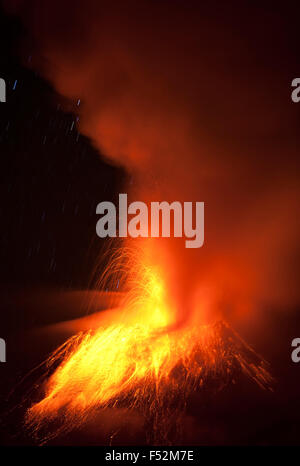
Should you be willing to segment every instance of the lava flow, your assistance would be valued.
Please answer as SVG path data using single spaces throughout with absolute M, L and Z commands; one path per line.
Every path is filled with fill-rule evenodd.
M 127 255 L 127 283 L 130 287 L 126 301 L 111 324 L 73 336 L 50 356 L 47 362 L 48 368 L 52 374 L 44 384 L 44 397 L 27 411 L 26 423 L 44 441 L 78 427 L 88 420 L 100 409 L 121 407 L 127 409 L 137 409 L 152 425 L 148 436 L 152 442 L 170 442 L 169 433 L 174 423 L 178 423 L 183 412 L 188 396 L 195 390 L 200 390 L 212 383 L 218 391 L 231 382 L 242 371 L 264 388 L 270 387 L 271 382 L 266 363 L 230 329 L 228 325 L 221 321 L 208 325 L 199 325 L 196 319 L 191 319 L 186 325 L 176 328 L 170 307 L 162 272 L 157 268 L 138 263 L 135 268 Z M 107 270 L 117 269 L 118 261 Z M 157 422 L 160 426 L 158 434 Z

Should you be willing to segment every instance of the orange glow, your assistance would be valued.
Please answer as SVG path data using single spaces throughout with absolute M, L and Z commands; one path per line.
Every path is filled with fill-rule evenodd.
M 27 413 L 27 423 L 37 431 L 43 426 L 59 419 L 61 424 L 60 429 L 67 430 L 77 426 L 89 418 L 96 409 L 117 406 L 122 402 L 128 408 L 136 408 L 144 413 L 150 410 L 162 408 L 166 400 L 180 395 L 182 401 L 176 405 L 180 409 L 191 391 L 201 387 L 210 378 L 217 378 L 221 387 L 237 368 L 246 373 L 264 387 L 268 386 L 271 380 L 264 362 L 224 323 L 198 326 L 195 320 L 179 328 L 174 327 L 173 313 L 168 304 L 165 283 L 160 269 L 139 264 L 137 271 L 127 254 L 126 258 L 130 273 L 127 283 L 132 287 L 128 294 L 128 299 L 111 325 L 101 326 L 96 330 L 78 334 L 70 339 L 51 356 L 48 361 L 49 369 L 54 364 L 60 363 L 45 384 L 44 398 L 32 406 Z M 108 270 L 117 269 L 118 261 L 116 258 Z M 164 415 L 159 422 L 163 423 Z M 106 277 L 109 281 L 113 277 Z

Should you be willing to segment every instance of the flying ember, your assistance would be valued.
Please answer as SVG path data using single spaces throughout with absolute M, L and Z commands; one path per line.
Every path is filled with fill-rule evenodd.
M 97 329 L 75 335 L 53 353 L 47 362 L 48 368 L 52 374 L 43 386 L 43 398 L 28 409 L 26 423 L 44 441 L 77 427 L 88 421 L 96 412 L 109 408 L 124 407 L 129 410 L 136 409 L 148 420 L 152 419 L 153 424 L 160 422 L 160 438 L 151 439 L 156 442 L 167 438 L 172 424 L 180 420 L 188 396 L 195 390 L 200 390 L 213 380 L 222 387 L 234 378 L 237 372 L 245 373 L 263 387 L 268 387 L 271 382 L 266 363 L 250 348 L 223 322 L 200 326 L 196 316 L 185 325 L 174 329 L 174 315 L 170 308 L 162 271 L 140 263 L 135 266 L 129 262 L 127 282 L 130 287 L 124 305 L 118 310 L 118 316 L 110 325 L 102 326 L 100 321 Z M 150 430 L 154 436 L 158 429 L 154 428 Z

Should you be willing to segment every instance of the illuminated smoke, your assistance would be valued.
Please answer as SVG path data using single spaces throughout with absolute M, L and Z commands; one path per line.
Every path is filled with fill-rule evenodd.
M 22 16 L 34 40 L 35 52 L 32 62 L 62 95 L 74 101 L 81 100 L 79 130 L 85 134 L 109 161 L 126 167 L 134 176 L 133 199 L 154 200 L 205 201 L 205 247 L 197 251 L 183 251 L 180 241 L 164 243 L 163 250 L 175 262 L 168 280 L 170 288 L 176 282 L 177 303 L 184 302 L 187 313 L 186 295 L 193 302 L 201 286 L 210 287 L 229 302 L 233 315 L 258 309 L 261 302 L 286 306 L 298 299 L 296 272 L 293 260 L 299 230 L 297 226 L 296 209 L 299 192 L 297 177 L 299 166 L 296 147 L 296 117 L 287 105 L 282 71 L 274 68 L 270 48 L 283 56 L 290 54 L 275 10 L 260 27 L 260 10 L 254 6 L 244 11 L 236 6 L 199 6 L 199 2 L 156 2 L 147 1 L 109 2 L 9 1 L 8 8 Z M 183 304 L 179 304 L 178 313 L 183 315 Z

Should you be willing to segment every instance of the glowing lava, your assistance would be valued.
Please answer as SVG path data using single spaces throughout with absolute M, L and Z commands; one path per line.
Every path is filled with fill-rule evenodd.
M 128 296 L 128 300 L 120 312 L 119 319 L 110 325 L 74 336 L 52 354 L 47 362 L 52 374 L 44 385 L 44 397 L 27 411 L 26 423 L 38 434 L 47 425 L 47 434 L 43 434 L 45 440 L 60 433 L 79 426 L 93 415 L 97 409 L 121 406 L 128 409 L 136 408 L 149 419 L 152 415 L 154 422 L 159 416 L 160 436 L 167 436 L 170 422 L 170 402 L 172 415 L 178 418 L 183 410 L 187 398 L 193 390 L 199 389 L 212 380 L 216 380 L 218 389 L 231 382 L 237 371 L 244 372 L 262 386 L 267 387 L 271 381 L 265 362 L 260 358 L 224 323 L 220 323 L 198 327 L 195 324 L 171 330 L 173 323 L 171 310 L 168 306 L 162 275 L 149 267 L 143 267 L 140 271 L 136 285 Z

